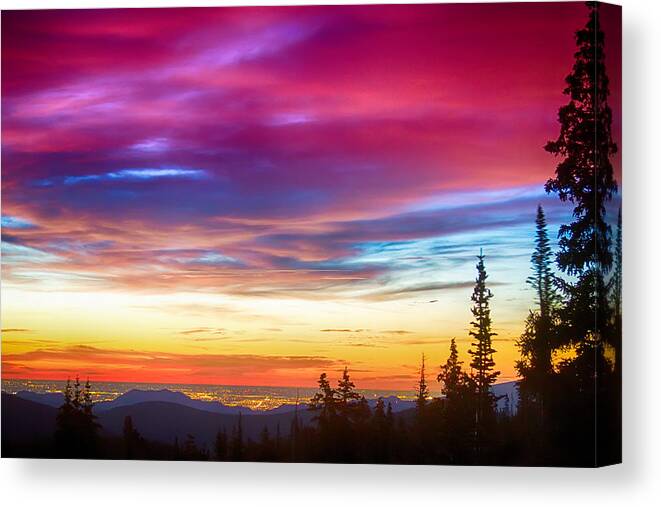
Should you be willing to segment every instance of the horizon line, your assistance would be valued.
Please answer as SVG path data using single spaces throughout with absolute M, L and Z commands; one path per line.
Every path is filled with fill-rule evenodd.
M 248 387 L 257 388 L 271 388 L 294 389 L 317 389 L 317 386 L 295 386 L 273 385 L 226 384 L 191 383 L 171 382 L 147 382 L 129 381 L 107 380 L 90 380 L 90 384 L 97 383 L 130 384 L 155 385 L 182 386 L 226 387 L 231 387 L 244 388 Z M 1 377 L 0 381 L 20 381 L 43 382 L 66 382 L 66 380 L 48 379 L 14 378 L 9 378 Z M 381 389 L 361 388 L 356 385 L 356 390 L 361 391 L 405 392 L 415 392 L 415 388 L 408 389 Z M 493 385 L 497 385 L 509 383 L 518 382 L 518 378 L 507 380 L 500 382 L 496 381 Z

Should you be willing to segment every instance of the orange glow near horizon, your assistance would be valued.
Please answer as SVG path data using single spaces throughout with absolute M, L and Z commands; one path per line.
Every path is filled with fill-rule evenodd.
M 284 301 L 280 309 L 292 315 L 305 306 L 303 314 L 313 322 L 286 322 L 283 313 L 245 316 L 236 308 L 220 317 L 215 315 L 223 305 L 184 302 L 197 296 L 189 295 L 174 300 L 145 295 L 65 293 L 49 308 L 59 316 L 56 322 L 51 321 L 52 314 L 32 310 L 40 298 L 50 299 L 51 293 L 25 294 L 26 308 L 19 308 L 21 290 L 5 289 L 9 303 L 3 310 L 3 322 L 12 323 L 17 315 L 26 327 L 3 328 L 2 356 L 3 378 L 58 380 L 76 376 L 102 381 L 245 385 L 313 386 L 322 371 L 336 378 L 346 364 L 360 387 L 372 389 L 412 390 L 417 380 L 421 353 L 427 356 L 427 376 L 432 386 L 439 366 L 447 356 L 450 337 L 428 329 L 441 322 L 426 311 L 414 313 L 404 320 L 398 314 L 390 315 L 384 304 L 395 309 L 400 303 L 380 303 L 365 316 L 362 311 L 350 318 L 346 303 Z M 501 381 L 511 380 L 515 372 L 500 365 L 514 364 L 513 333 L 502 333 L 496 338 L 497 360 L 502 373 Z M 331 327 L 337 319 L 316 312 L 344 313 L 342 322 L 352 324 L 346 327 Z M 463 358 L 467 363 L 468 337 L 456 336 Z M 357 326 L 359 322 L 380 325 L 377 329 Z M 466 322 L 471 316 L 465 303 L 462 312 Z M 94 314 L 99 301 L 104 301 L 104 311 Z M 160 303 L 149 308 L 146 301 L 155 299 Z M 39 333 L 40 326 L 48 326 L 50 333 Z M 396 324 L 410 324 L 407 329 L 397 329 Z M 256 306 L 256 302 L 242 302 L 248 308 Z M 453 327 L 462 325 L 458 320 Z

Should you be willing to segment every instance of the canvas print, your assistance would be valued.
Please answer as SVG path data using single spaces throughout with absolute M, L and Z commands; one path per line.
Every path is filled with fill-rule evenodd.
M 603 466 L 621 461 L 622 304 L 621 7 L 593 2 L 58 10 L 2 11 L 2 457 L 30 458 L 306 462 L 440 465 Z

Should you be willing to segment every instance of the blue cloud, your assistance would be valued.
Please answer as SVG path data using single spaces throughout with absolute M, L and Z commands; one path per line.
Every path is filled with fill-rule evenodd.
M 0 223 L 3 228 L 20 229 L 27 229 L 35 227 L 35 225 L 27 220 L 17 217 L 6 215 L 2 215 Z
M 134 168 L 132 169 L 123 169 L 106 173 L 65 176 L 61 180 L 53 179 L 40 180 L 36 182 L 37 186 L 47 187 L 52 185 L 59 181 L 66 185 L 74 185 L 87 182 L 104 181 L 145 181 L 164 178 L 185 179 L 192 179 L 197 180 L 209 177 L 206 171 L 198 169 L 176 168 Z
M 173 262 L 180 264 L 195 266 L 196 265 L 225 267 L 229 266 L 236 267 L 245 267 L 245 264 L 239 259 L 210 250 L 188 249 L 167 249 L 153 252 L 158 255 L 159 260 L 166 263 Z
M 197 264 L 219 266 L 231 265 L 238 266 L 243 265 L 243 263 L 237 259 L 229 256 L 224 255 L 214 252 L 207 252 L 192 260 L 188 262 L 192 264 Z

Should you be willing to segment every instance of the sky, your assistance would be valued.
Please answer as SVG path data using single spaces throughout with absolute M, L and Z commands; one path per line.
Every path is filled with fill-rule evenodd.
M 573 61 L 575 31 L 586 23 L 584 2 L 567 3 L 317 7 L 3 11 L 2 18 L 2 378 L 63 379 L 77 374 L 95 380 L 252 385 L 312 386 L 323 370 L 333 379 L 347 365 L 359 388 L 413 389 L 424 352 L 431 387 L 454 336 L 462 359 L 468 361 L 470 308 L 476 258 L 482 248 L 492 293 L 495 359 L 503 381 L 515 379 L 516 341 L 535 296 L 527 285 L 537 203 L 544 205 L 553 237 L 572 209 L 542 191 L 557 162 L 542 146 L 558 134 L 557 109 L 567 101 L 562 91 Z M 621 145 L 619 8 L 603 8 L 615 141 Z M 619 180 L 620 154 L 613 159 Z

